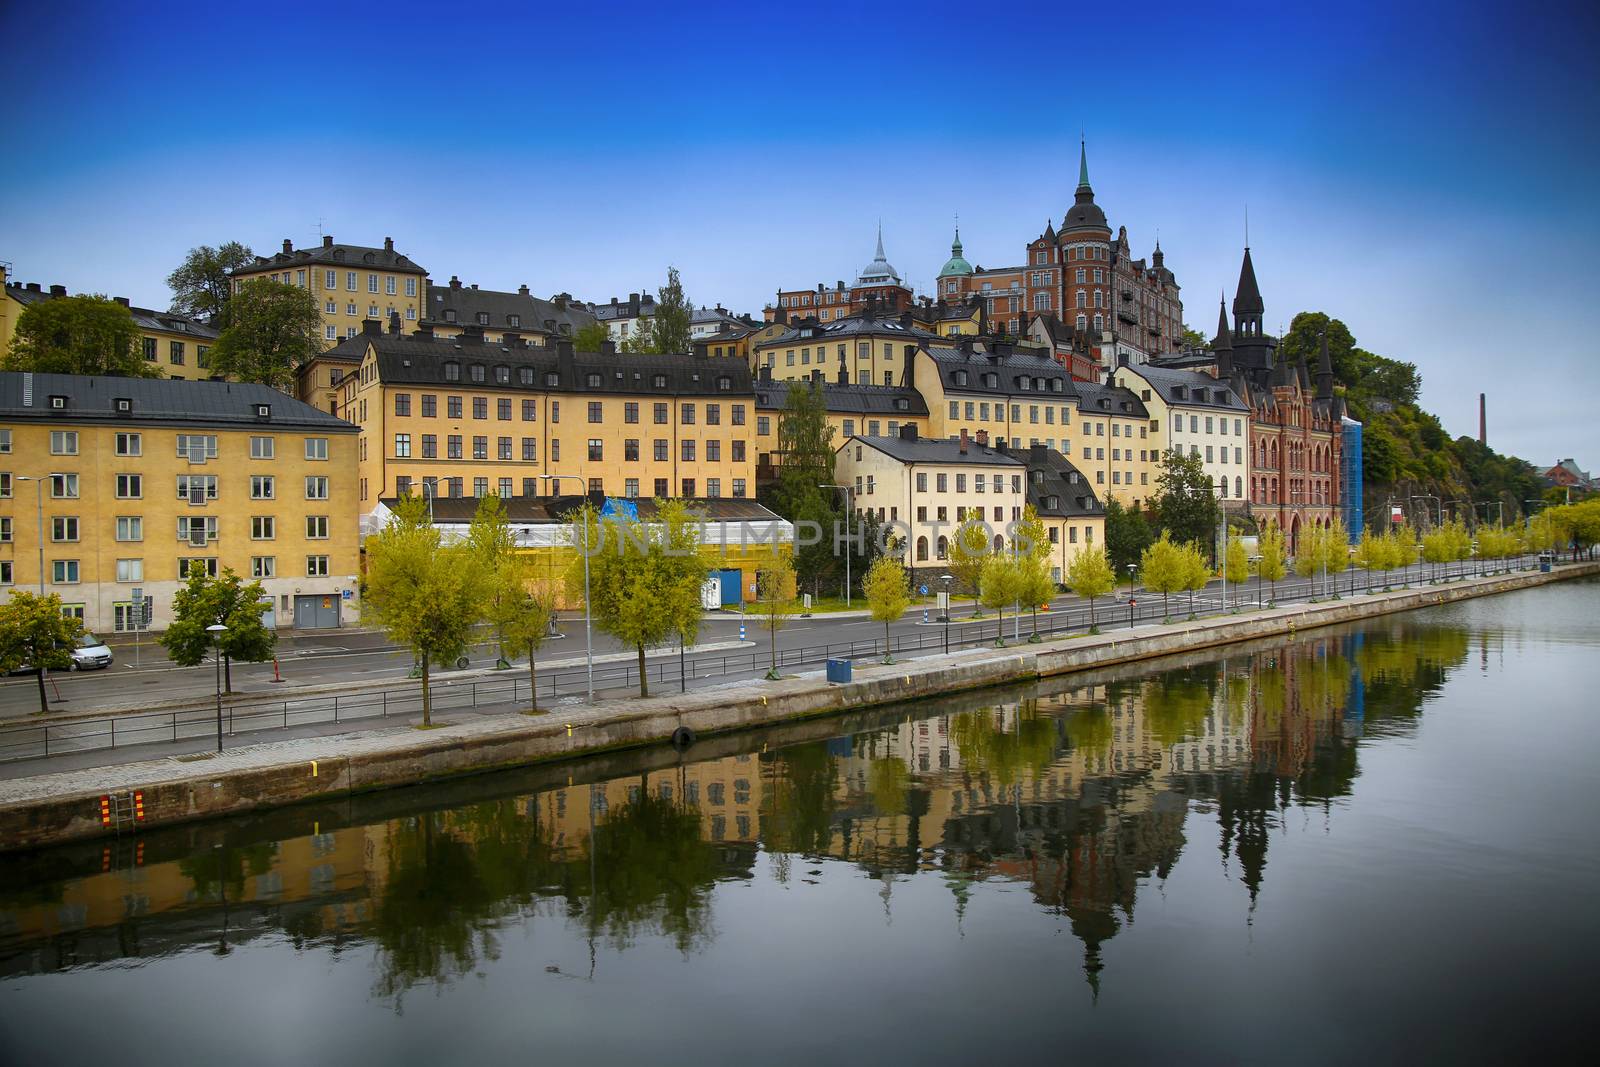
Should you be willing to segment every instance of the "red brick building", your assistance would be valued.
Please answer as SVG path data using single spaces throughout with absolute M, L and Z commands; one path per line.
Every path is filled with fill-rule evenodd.
M 813 317 L 824 323 L 867 311 L 870 307 L 874 314 L 896 314 L 914 308 L 914 294 L 886 259 L 880 225 L 874 259 L 859 274 L 854 284 L 847 288 L 842 280 L 830 289 L 820 283 L 814 289 L 778 290 L 775 303 L 763 309 L 766 322 L 776 322 L 781 311 L 786 321 L 802 317 Z

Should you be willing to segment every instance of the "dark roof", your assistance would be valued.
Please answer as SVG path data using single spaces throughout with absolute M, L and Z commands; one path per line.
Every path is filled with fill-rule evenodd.
M 1080 381 L 1075 383 L 1080 397 L 1080 410 L 1081 414 L 1116 415 L 1125 417 L 1148 418 L 1147 410 L 1137 395 L 1127 388 Z
M 252 264 L 229 272 L 235 275 L 251 274 L 278 269 L 311 266 L 335 266 L 343 269 L 358 268 L 372 268 L 408 273 L 426 274 L 426 270 L 405 256 L 394 251 L 392 238 L 386 238 L 383 248 L 334 243 L 330 237 L 325 237 L 322 245 L 295 250 L 286 238 L 282 251 L 267 257 L 257 256 Z
M 915 341 L 938 339 L 936 334 L 913 325 L 907 326 L 897 317 L 872 316 L 863 313 L 824 323 L 818 323 L 808 320 L 760 344 L 762 348 L 786 344 L 825 342 L 839 338 L 854 336 L 878 336 L 893 335 Z
M 1076 517 L 1103 515 L 1104 511 L 1088 480 L 1063 453 L 1045 445 L 1033 445 L 1028 450 L 1016 453 L 1028 466 L 1026 501 L 1043 517 Z M 1056 498 L 1055 507 L 1046 507 L 1046 500 Z
M 964 453 L 960 442 L 941 438 L 893 436 L 872 437 L 858 435 L 846 439 L 836 452 L 857 443 L 872 447 L 902 462 L 1002 466 L 1021 466 L 1021 461 L 1003 450 L 979 445 L 975 440 L 969 439 Z
M 554 322 L 553 332 L 570 334 L 596 321 L 596 316 L 570 302 L 564 310 L 552 302 L 531 295 L 524 286 L 519 292 L 502 292 L 461 285 L 454 277 L 450 285 L 429 285 L 424 321 L 436 324 L 478 324 L 478 313 L 488 314 L 486 329 L 547 333 L 546 320 Z M 453 323 L 445 317 L 447 311 L 455 311 Z M 516 325 L 510 320 L 513 314 L 520 320 Z
M 654 295 L 646 292 L 641 298 L 631 293 L 628 301 L 620 301 L 614 296 L 609 304 L 593 304 L 588 307 L 595 318 L 602 321 L 643 316 L 647 317 L 655 314 L 656 304 Z
M 508 521 L 522 524 L 559 523 L 567 521 L 567 516 L 585 503 L 604 504 L 605 494 L 592 494 L 588 496 L 531 497 L 513 496 L 502 498 Z M 750 498 L 691 498 L 684 501 L 691 511 L 713 521 L 772 521 L 781 517 Z M 434 523 L 471 523 L 479 500 L 471 496 L 456 497 L 432 496 L 432 511 Z M 641 520 L 649 521 L 656 515 L 656 500 L 641 497 L 631 499 Z M 398 497 L 384 497 L 380 502 L 392 510 L 399 502 Z
M 1199 371 L 1142 365 L 1125 368 L 1132 374 L 1144 378 L 1163 400 L 1170 404 L 1216 408 L 1242 412 L 1247 410 L 1245 402 L 1230 389 L 1229 383 Z
M 1257 282 L 1249 249 L 1246 245 L 1242 262 L 1240 275 L 1233 306 L 1234 316 L 1260 315 L 1264 313 L 1264 306 Z
M 870 414 L 916 416 L 929 414 L 925 400 L 917 390 L 908 387 L 824 382 L 824 401 L 827 412 L 839 414 Z M 786 406 L 789 387 L 795 382 L 784 380 L 758 380 L 755 384 L 756 408 L 781 410 Z
M 972 344 L 970 353 L 964 343 L 942 343 L 925 345 L 922 350 L 932 359 L 946 393 L 994 395 L 1013 397 L 1024 395 L 1063 399 L 1076 395 L 1074 382 L 1067 370 L 1044 349 L 1018 347 L 1002 343 L 984 349 Z M 1024 379 L 1029 383 L 1025 390 L 1021 384 Z
M 384 333 L 358 336 L 355 340 L 368 342 L 376 353 L 380 376 L 387 384 L 412 384 L 464 389 L 493 389 L 539 392 L 595 392 L 636 395 L 752 398 L 751 370 L 743 360 L 702 358 L 689 355 L 633 355 L 622 353 L 575 353 L 567 341 L 552 347 L 526 347 L 486 343 L 474 337 L 437 338 L 421 334 L 401 335 Z M 461 364 L 460 379 L 445 378 L 445 363 Z M 474 364 L 485 367 L 485 381 L 473 382 L 470 369 Z M 509 381 L 497 382 L 494 371 L 498 366 L 507 368 Z M 520 370 L 531 369 L 531 380 L 524 382 Z M 656 376 L 665 376 L 665 385 L 655 385 Z M 588 382 L 591 374 L 600 376 L 596 385 Z M 548 384 L 549 374 L 557 375 L 555 384 Z M 720 380 L 727 379 L 727 389 L 719 388 Z
M 240 383 L 11 372 L 0 372 L 0 420 L 39 419 L 78 423 L 98 420 L 109 424 L 150 423 L 169 425 L 245 428 L 250 426 L 301 427 L 336 433 L 357 433 L 358 427 L 267 386 Z M 49 406 L 51 396 L 67 396 L 66 408 L 60 411 Z M 257 404 L 271 405 L 269 420 L 257 419 Z M 131 412 L 115 411 L 116 399 L 131 400 Z M 31 393 L 31 405 L 24 402 L 25 393 Z
M 199 341 L 215 340 L 219 335 L 218 331 L 200 320 L 176 313 L 132 306 L 122 298 L 116 298 L 116 302 L 127 308 L 139 329 L 187 335 Z M 6 284 L 4 294 L 24 306 L 65 296 L 65 291 L 45 291 L 40 288 L 31 288 L 21 285 Z

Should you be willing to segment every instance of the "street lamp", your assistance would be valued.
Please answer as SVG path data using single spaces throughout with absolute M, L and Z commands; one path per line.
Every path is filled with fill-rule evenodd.
M 944 610 L 942 614 L 942 621 L 944 625 L 944 651 L 947 656 L 949 652 L 950 595 L 950 590 L 953 579 L 952 575 L 947 573 L 941 575 L 939 579 L 944 588 Z
M 852 538 L 853 490 L 850 486 L 838 484 L 821 484 L 819 488 L 830 488 L 843 491 L 846 497 L 846 513 L 845 520 L 846 524 L 847 546 L 845 555 L 846 571 L 846 608 L 850 608 L 851 600 L 851 550 L 854 546 Z
M 217 734 L 217 750 L 219 754 L 223 751 L 222 728 L 222 654 L 220 648 L 221 635 L 227 631 L 228 627 L 220 623 L 215 623 L 206 627 L 206 631 L 212 635 L 216 668 L 216 712 Z
M 44 478 L 36 476 L 17 475 L 17 481 L 33 481 L 36 486 L 38 556 L 38 576 L 39 592 L 42 597 L 45 593 L 44 546 L 42 496 Z
M 1260 591 L 1260 577 L 1259 564 L 1263 557 L 1259 554 L 1249 556 L 1249 562 L 1256 565 L 1258 611 L 1262 607 Z
M 589 530 L 586 517 L 584 524 L 584 543 L 581 553 L 583 562 L 584 580 L 586 656 L 587 699 L 592 705 L 594 698 L 593 679 L 592 632 L 592 613 L 590 601 Z M 545 474 L 538 477 L 552 482 L 552 496 L 559 491 L 559 483 L 564 478 L 569 478 L 583 482 L 580 476 Z
M 1129 612 L 1129 625 L 1131 630 L 1134 624 L 1134 611 L 1136 603 L 1133 593 L 1134 576 L 1136 568 L 1136 564 L 1129 562 L 1126 566 L 1128 570 L 1130 579 Z

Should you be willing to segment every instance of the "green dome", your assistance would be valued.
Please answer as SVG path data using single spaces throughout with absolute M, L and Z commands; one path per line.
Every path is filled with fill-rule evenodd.
M 963 251 L 959 236 L 959 230 L 957 230 L 955 239 L 952 245 L 952 256 L 940 271 L 938 277 L 957 276 L 971 276 L 974 272 L 974 268 L 963 256 Z

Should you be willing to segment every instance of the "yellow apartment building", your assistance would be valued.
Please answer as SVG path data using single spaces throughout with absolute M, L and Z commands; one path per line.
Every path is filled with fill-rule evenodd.
M 907 346 L 938 338 L 913 323 L 910 311 L 893 318 L 864 313 L 828 323 L 803 320 L 774 335 L 756 340 L 751 349 L 752 366 L 757 374 L 768 368 L 773 378 L 783 380 L 812 377 L 815 370 L 821 370 L 829 381 L 857 384 L 892 385 L 905 384 Z
M 128 298 L 115 296 L 114 301 L 129 311 L 141 335 L 141 352 L 146 362 L 156 367 L 166 378 L 182 380 L 209 380 L 214 377 L 208 365 L 208 354 L 218 335 L 217 331 L 202 321 L 173 313 L 132 306 Z M 0 353 L 8 350 L 22 312 L 30 305 L 68 295 L 65 285 L 52 285 L 47 289 L 36 283 L 15 284 L 6 279 L 3 298 L 0 302 Z M 0 265 L 0 278 L 5 276 L 5 268 Z
M 852 489 L 852 505 L 857 514 L 870 512 L 904 542 L 906 563 L 915 575 L 939 571 L 948 557 L 948 542 L 968 515 L 979 517 L 989 524 L 997 549 L 1009 543 L 1009 524 L 1020 519 L 1025 498 L 1025 464 L 1005 451 L 981 446 L 963 434 L 955 441 L 922 437 L 914 425 L 903 425 L 897 437 L 851 437 L 836 450 L 836 478 Z
M 55 594 L 91 631 L 120 632 L 133 629 L 133 589 L 140 589 L 154 611 L 151 629 L 162 630 L 172 620 L 172 598 L 194 561 L 216 574 L 225 568 L 264 584 L 263 612 L 270 626 L 318 628 L 349 624 L 359 616 L 356 427 L 261 385 L 9 372 L 0 374 L 0 597 L 17 588 Z
M 1078 382 L 1074 383 L 1079 395 L 1078 433 L 1073 439 L 1073 461 L 1103 500 L 1109 497 L 1128 507 L 1144 507 L 1157 491 L 1157 479 L 1162 451 L 1162 426 L 1148 417 L 1147 410 L 1138 395 L 1121 386 Z
M 1017 456 L 1027 464 L 1026 496 L 1047 531 L 1050 547 L 1049 558 L 1053 581 L 1063 585 L 1073 561 L 1080 552 L 1103 547 L 1105 542 L 1104 508 L 1089 482 L 1068 457 L 1048 445 L 1036 444 Z
M 244 283 L 262 278 L 311 290 L 321 308 L 325 341 L 330 345 L 359 333 L 363 319 L 387 321 L 393 313 L 413 329 L 426 315 L 427 271 L 395 250 L 393 238 L 385 238 L 382 248 L 334 243 L 332 236 L 324 236 L 320 246 L 296 250 L 289 239 L 284 239 L 281 251 L 269 257 L 256 256 L 254 264 L 234 270 L 231 275 L 235 291 Z
M 741 362 L 682 355 L 635 356 L 615 352 L 579 353 L 563 338 L 552 349 L 488 343 L 471 334 L 441 339 L 427 329 L 408 335 L 384 333 L 372 322 L 360 339 L 366 350 L 354 373 L 343 380 L 339 411 L 359 427 L 359 512 L 366 517 L 381 499 L 413 493 L 438 497 L 529 496 L 598 492 L 617 497 L 755 498 L 754 395 L 748 367 Z
M 1250 451 L 1250 409 L 1225 382 L 1200 371 L 1152 367 L 1146 364 L 1118 366 L 1113 373 L 1113 382 L 1136 393 L 1147 409 L 1152 441 L 1166 440 L 1166 447 L 1200 459 L 1222 506 L 1241 510 L 1246 506 Z
M 823 389 L 827 425 L 834 431 L 832 440 L 836 445 L 853 436 L 898 436 L 901 426 L 914 425 L 924 437 L 928 432 L 928 409 L 919 393 L 905 386 L 853 385 L 829 383 L 815 376 L 811 383 L 774 379 L 764 367 L 755 385 L 757 476 L 762 481 L 775 477 L 782 460 L 781 435 L 783 414 L 788 403 L 790 389 L 818 383 Z

